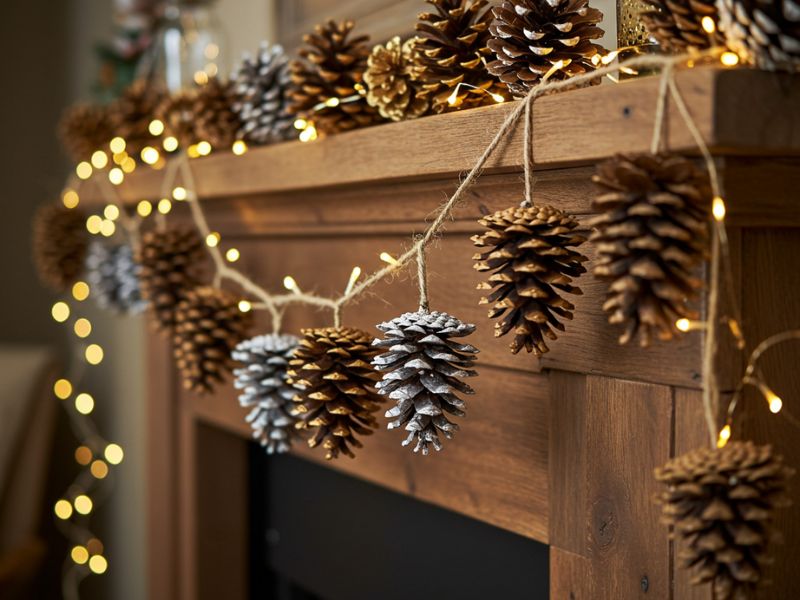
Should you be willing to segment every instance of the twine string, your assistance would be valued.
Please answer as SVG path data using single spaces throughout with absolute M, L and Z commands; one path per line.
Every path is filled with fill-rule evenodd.
M 428 285 L 427 278 L 426 254 L 423 246 L 417 246 L 417 255 L 416 259 L 417 265 L 417 275 L 419 290 L 419 310 L 427 312 L 429 308 Z

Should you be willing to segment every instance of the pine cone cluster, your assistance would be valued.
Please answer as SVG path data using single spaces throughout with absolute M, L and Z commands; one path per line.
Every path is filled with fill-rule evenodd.
M 232 107 L 238 115 L 241 126 L 238 137 L 254 144 L 265 144 L 283 141 L 296 137 L 293 125 L 294 119 L 287 109 L 288 98 L 287 93 L 291 80 L 289 69 L 289 60 L 281 45 L 270 45 L 264 42 L 256 57 L 245 56 L 234 78 L 237 100 Z
M 33 247 L 33 259 L 40 278 L 43 283 L 57 291 L 64 291 L 78 279 L 83 271 L 88 241 L 88 236 L 85 228 L 86 214 L 77 209 L 68 209 L 60 204 L 50 204 L 40 207 L 34 216 L 32 241 Z
M 213 148 L 222 149 L 229 149 L 237 139 L 242 124 L 233 108 L 237 101 L 235 86 L 234 82 L 223 82 L 218 78 L 214 77 L 196 91 L 193 113 L 195 121 L 196 136 L 201 140 L 209 142 Z
M 770 446 L 757 446 L 750 442 L 731 442 L 720 449 L 701 448 L 673 459 L 663 467 L 656 470 L 656 478 L 668 487 L 657 497 L 663 508 L 663 521 L 674 528 L 674 534 L 680 544 L 678 559 L 693 572 L 692 583 L 696 585 L 711 583 L 714 600 L 729 600 L 751 598 L 763 575 L 763 567 L 768 561 L 768 545 L 772 537 L 771 524 L 775 507 L 786 506 L 785 490 L 786 481 L 793 471 L 783 464 L 782 457 L 774 454 Z
M 589 223 L 597 229 L 590 238 L 596 245 L 598 257 L 594 270 L 595 276 L 610 281 L 608 297 L 602 308 L 609 313 L 609 322 L 626 327 L 619 342 L 625 344 L 639 334 L 641 345 L 646 346 L 654 336 L 663 340 L 671 339 L 675 331 L 676 319 L 697 317 L 688 306 L 702 283 L 695 273 L 706 256 L 708 207 L 711 203 L 711 192 L 707 172 L 698 168 L 690 159 L 668 154 L 657 155 L 643 154 L 639 155 L 619 155 L 599 165 L 597 173 L 593 178 L 603 192 L 594 200 L 594 207 L 600 214 Z
M 561 67 L 549 74 L 549 80 L 562 80 L 594 70 L 595 66 L 591 59 L 604 49 L 593 41 L 603 36 L 604 32 L 597 25 L 603 18 L 602 12 L 589 6 L 589 0 L 506 0 L 493 9 L 494 17 L 490 27 L 491 38 L 488 42 L 488 46 L 498 58 L 487 65 L 488 71 L 507 85 L 515 97 L 524 97 L 531 88 L 539 84 L 553 66 L 560 63 Z
M 420 14 L 416 29 L 422 39 L 418 45 L 417 56 L 421 72 L 422 87 L 419 94 L 430 99 L 432 112 L 439 113 L 454 110 L 471 108 L 495 103 L 493 95 L 507 96 L 506 86 L 498 81 L 493 74 L 487 73 L 485 61 L 492 55 L 488 45 L 490 36 L 488 27 L 492 17 L 487 0 L 426 0 L 433 8 L 433 12 Z
M 137 262 L 140 264 L 140 284 L 143 297 L 149 301 L 157 327 L 160 331 L 170 332 L 175 323 L 175 311 L 185 292 L 199 285 L 198 267 L 204 256 L 203 242 L 194 229 L 187 227 L 172 227 L 163 231 L 155 230 L 146 232 L 142 235 L 141 246 Z
M 238 306 L 239 298 L 227 291 L 209 287 L 199 287 L 187 291 L 175 310 L 174 349 L 176 364 L 182 375 L 184 388 L 200 393 L 212 392 L 215 384 L 223 382 L 226 374 L 235 366 L 231 354 L 236 345 L 245 337 L 252 320 L 252 313 L 241 311 Z
M 149 126 L 155 115 L 158 107 L 165 95 L 163 89 L 145 80 L 141 79 L 136 81 L 125 89 L 121 95 L 109 108 L 111 126 L 115 136 L 121 136 L 126 142 L 126 151 L 131 157 L 138 159 L 143 148 L 157 145 L 159 139 L 150 133 Z
M 165 97 L 158 106 L 156 110 L 156 117 L 164 123 L 164 136 L 174 136 L 181 146 L 185 148 L 199 141 L 196 128 L 194 111 L 197 91 L 182 91 Z
M 402 43 L 399 37 L 395 37 L 383 45 L 376 45 L 371 52 L 363 78 L 366 88 L 366 98 L 369 105 L 378 109 L 381 116 L 388 120 L 397 121 L 419 117 L 425 113 L 429 105 L 429 99 L 419 95 L 420 86 L 419 79 L 423 71 L 417 59 L 419 38 L 411 38 Z
M 712 18 L 715 23 L 719 20 L 715 0 L 647 0 L 652 8 L 640 14 L 641 19 L 650 35 L 668 52 L 683 53 L 690 49 L 705 49 L 715 45 L 724 45 L 724 37 L 718 29 L 712 34 L 708 34 L 702 27 L 702 20 L 706 17 Z
M 292 399 L 297 391 L 287 382 L 287 367 L 299 340 L 296 336 L 290 335 L 269 334 L 259 336 L 240 342 L 233 351 L 232 358 L 244 366 L 234 369 L 234 386 L 240 390 L 239 401 L 242 406 L 252 409 L 246 419 L 253 429 L 253 437 L 259 441 L 269 454 L 284 453 L 290 450 L 292 440 L 296 433 L 295 424 L 298 420 L 291 413 L 293 405 Z
M 108 107 L 83 103 L 70 106 L 63 112 L 59 124 L 59 139 L 72 160 L 76 163 L 89 160 L 94 152 L 99 149 L 106 150 L 109 142 L 114 137 Z
M 307 441 L 312 448 L 320 444 L 326 449 L 326 459 L 337 458 L 340 453 L 354 458 L 353 448 L 363 447 L 356 435 L 370 435 L 378 426 L 375 414 L 382 400 L 374 390 L 374 383 L 381 377 L 371 368 L 370 361 L 377 353 L 370 345 L 373 337 L 358 329 L 337 327 L 302 329 L 303 337 L 290 362 L 288 373 L 290 383 L 299 390 L 294 399 L 295 405 L 294 413 L 301 419 L 297 424 L 298 429 L 310 429 L 314 435 Z
M 294 116 L 312 121 L 321 133 L 332 134 L 380 123 L 380 116 L 359 92 L 370 51 L 367 45 L 368 36 L 351 36 L 354 25 L 353 21 L 335 22 L 331 20 L 315 28 L 315 32 L 304 37 L 304 46 L 298 51 L 301 59 L 290 61 L 291 86 L 288 93 L 289 99 L 288 112 Z
M 140 268 L 134 259 L 133 250 L 129 244 L 108 245 L 99 241 L 91 241 L 86 259 L 87 280 L 92 291 L 92 295 L 99 306 L 105 309 L 112 309 L 125 314 L 135 314 L 143 311 L 147 303 L 142 299 L 139 282 L 139 274 Z
M 794 71 L 800 70 L 800 0 L 716 0 L 720 18 L 719 28 L 723 32 L 726 44 L 746 62 L 767 70 L 777 70 Z
M 383 372 L 382 380 L 376 385 L 378 392 L 396 401 L 396 406 L 386 412 L 386 417 L 396 419 L 389 423 L 389 429 L 404 426 L 409 435 L 402 443 L 404 447 L 416 441 L 414 452 L 429 453 L 429 444 L 438 452 L 442 448 L 439 432 L 450 440 L 459 426 L 447 418 L 448 414 L 458 417 L 464 416 L 465 402 L 456 393 L 473 394 L 474 390 L 460 379 L 477 375 L 472 369 L 478 350 L 471 345 L 459 343 L 453 339 L 467 336 L 475 330 L 475 325 L 466 324 L 446 313 L 422 310 L 405 314 L 377 326 L 387 337 L 374 340 L 372 344 L 383 352 L 371 361 L 376 369 Z
M 495 336 L 500 337 L 514 330 L 514 339 L 509 346 L 515 355 L 523 348 L 539 357 L 549 350 L 544 338 L 555 340 L 557 336 L 553 329 L 565 331 L 561 319 L 572 319 L 574 306 L 559 293 L 582 294 L 581 289 L 571 284 L 574 279 L 586 271 L 583 265 L 587 258 L 574 249 L 586 240 L 574 231 L 579 225 L 575 218 L 549 206 L 522 206 L 507 209 L 482 218 L 478 222 L 488 230 L 471 238 L 477 247 L 486 248 L 473 256 L 476 271 L 491 273 L 487 281 L 479 285 L 478 289 L 493 290 L 489 296 L 481 299 L 481 304 L 491 304 L 489 318 L 503 318 L 495 324 Z

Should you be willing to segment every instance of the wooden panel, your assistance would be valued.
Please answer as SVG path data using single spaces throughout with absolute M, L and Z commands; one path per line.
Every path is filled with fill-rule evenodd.
M 659 521 L 659 509 L 651 500 L 658 487 L 651 471 L 669 458 L 671 446 L 672 395 L 669 387 L 635 383 L 598 377 L 552 372 L 551 377 L 551 442 L 550 446 L 551 512 L 551 545 L 559 550 L 551 567 L 551 586 L 563 597 L 621 600 L 632 598 L 669 598 L 670 580 L 670 545 L 666 531 Z

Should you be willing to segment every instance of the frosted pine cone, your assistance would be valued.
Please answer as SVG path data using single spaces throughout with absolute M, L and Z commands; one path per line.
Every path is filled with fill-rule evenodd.
M 376 386 L 378 393 L 396 401 L 396 406 L 386 412 L 386 417 L 396 419 L 389 423 L 389 429 L 405 426 L 408 436 L 402 443 L 404 447 L 416 441 L 414 452 L 420 451 L 427 456 L 431 444 L 437 452 L 443 448 L 438 436 L 440 432 L 450 440 L 459 426 L 447 419 L 447 413 L 456 417 L 464 416 L 465 402 L 455 393 L 474 394 L 473 389 L 459 379 L 478 375 L 472 368 L 478 350 L 471 345 L 458 343 L 452 339 L 467 336 L 475 330 L 475 325 L 466 324 L 446 313 L 421 310 L 413 313 L 407 313 L 377 326 L 387 337 L 372 341 L 383 353 L 374 358 L 372 363 L 376 369 L 383 372 L 382 380 Z
M 746 62 L 767 70 L 800 71 L 800 0 L 716 0 L 720 18 L 719 28 L 723 32 L 726 44 Z
M 290 413 L 293 407 L 292 399 L 297 391 L 287 382 L 287 369 L 291 356 L 300 341 L 296 336 L 290 335 L 269 334 L 259 336 L 240 342 L 233 351 L 232 358 L 244 365 L 234 370 L 234 386 L 240 390 L 239 401 L 242 406 L 252 409 L 246 419 L 253 429 L 253 437 L 259 441 L 268 454 L 284 453 L 290 450 L 292 439 L 296 434 L 295 424 L 298 419 Z
M 146 303 L 141 297 L 139 282 L 139 265 L 135 262 L 131 246 L 127 244 L 107 245 L 98 241 L 94 241 L 90 243 L 86 260 L 87 278 L 94 299 L 101 308 L 115 310 L 122 313 L 135 314 L 144 310 Z

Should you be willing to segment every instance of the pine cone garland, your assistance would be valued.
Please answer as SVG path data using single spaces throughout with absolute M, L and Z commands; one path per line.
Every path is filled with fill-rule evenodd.
M 683 53 L 690 49 L 702 50 L 715 45 L 724 46 L 724 37 L 717 28 L 714 34 L 709 34 L 702 28 L 702 20 L 706 17 L 712 18 L 715 23 L 719 21 L 715 0 L 648 0 L 652 9 L 641 13 L 640 17 L 651 36 L 668 52 Z
M 78 279 L 83 271 L 88 241 L 88 236 L 85 228 L 86 216 L 80 209 L 68 209 L 59 204 L 50 204 L 40 207 L 33 218 L 33 257 L 41 282 L 57 291 L 64 291 Z
M 782 457 L 774 454 L 770 446 L 757 446 L 750 442 L 731 442 L 720 449 L 701 448 L 673 459 L 655 472 L 656 478 L 668 487 L 657 497 L 662 506 L 664 523 L 674 527 L 674 535 L 681 545 L 678 557 L 685 567 L 693 570 L 691 582 L 696 585 L 711 583 L 714 600 L 750 599 L 762 579 L 762 567 L 768 560 L 768 543 L 772 537 L 771 524 L 774 508 L 786 505 L 785 487 L 792 470 L 784 465 Z
M 138 276 L 140 269 L 139 265 L 135 262 L 131 246 L 127 244 L 121 244 L 110 246 L 98 241 L 91 241 L 86 259 L 87 280 L 94 298 L 100 308 L 112 309 L 125 314 L 135 314 L 144 310 L 146 304 L 141 295 Z
M 166 97 L 161 101 L 156 110 L 156 117 L 164 123 L 164 136 L 174 136 L 184 149 L 200 140 L 196 130 L 195 113 L 196 91 L 183 91 Z
M 59 124 L 59 139 L 72 160 L 76 163 L 89 160 L 94 152 L 99 149 L 107 150 L 107 145 L 114 136 L 107 107 L 89 104 L 77 104 L 67 108 L 62 114 Z
M 324 24 L 316 26 L 314 33 L 304 36 L 304 45 L 298 52 L 301 58 L 290 62 L 291 85 L 289 91 L 289 113 L 296 117 L 313 121 L 317 130 L 325 134 L 333 134 L 375 124 L 381 120 L 377 111 L 359 94 L 358 88 L 361 84 L 370 51 L 367 45 L 368 36 L 351 36 L 355 24 L 351 21 L 336 22 L 330 20 Z M 333 105 L 324 105 L 329 99 Z
M 379 394 L 386 395 L 398 403 L 384 415 L 395 420 L 389 423 L 389 429 L 405 426 L 410 435 L 401 443 L 404 447 L 416 440 L 414 451 L 427 455 L 431 444 L 437 452 L 443 448 L 438 436 L 440 432 L 449 440 L 459 428 L 445 415 L 464 416 L 465 402 L 456 393 L 473 394 L 473 389 L 459 379 L 478 375 L 472 368 L 478 350 L 471 345 L 458 343 L 452 339 L 470 335 L 475 329 L 474 325 L 466 324 L 446 313 L 422 310 L 404 314 L 377 327 L 386 334 L 385 339 L 374 339 L 373 344 L 384 352 L 371 361 L 376 369 L 383 372 L 382 380 L 376 385 Z
M 741 57 L 746 62 L 770 71 L 800 71 L 800 0 L 783 0 L 779 1 L 763 0 L 717 0 L 717 8 L 720 16 L 719 27 L 723 33 L 727 46 Z
M 377 108 L 381 116 L 389 120 L 397 121 L 419 117 L 425 113 L 429 105 L 429 100 L 419 95 L 421 70 L 416 55 L 419 38 L 411 38 L 402 43 L 399 37 L 395 37 L 383 45 L 375 45 L 368 59 L 368 65 L 363 77 L 366 88 L 366 98 L 369 105 Z
M 490 36 L 488 27 L 493 15 L 487 7 L 487 0 L 425 0 L 433 6 L 434 12 L 420 14 L 416 29 L 422 40 L 418 45 L 419 50 L 417 54 L 423 85 L 419 95 L 430 98 L 432 111 L 438 113 L 454 110 L 471 108 L 496 103 L 492 95 L 507 96 L 507 88 L 486 70 L 486 60 L 491 54 L 488 44 Z
M 137 262 L 140 264 L 140 284 L 143 297 L 149 301 L 157 327 L 162 331 L 170 331 L 175 323 L 175 309 L 187 291 L 199 285 L 198 267 L 204 256 L 204 244 L 193 228 L 172 227 L 162 231 L 155 230 L 146 232 L 142 235 L 141 246 Z
M 313 448 L 321 443 L 326 451 L 326 459 L 337 458 L 340 453 L 354 458 L 353 448 L 363 447 L 356 435 L 370 435 L 378 426 L 375 414 L 382 400 L 373 389 L 374 383 L 381 377 L 373 369 L 369 362 L 377 352 L 369 346 L 373 337 L 360 330 L 351 328 L 330 327 L 302 330 L 303 337 L 291 360 L 288 372 L 289 382 L 299 390 L 294 398 L 295 406 L 294 413 L 301 419 L 296 425 L 298 429 L 311 429 L 314 434 L 307 443 Z
M 505 83 L 516 98 L 524 97 L 532 87 L 538 85 L 553 66 L 560 62 L 562 66 L 550 74 L 549 80 L 556 81 L 593 71 L 596 65 L 590 59 L 604 49 L 593 41 L 603 36 L 604 31 L 596 25 L 603 20 L 602 11 L 589 6 L 589 0 L 506 0 L 493 9 L 494 17 L 490 27 L 491 38 L 487 45 L 496 55 L 497 59 L 487 64 L 488 71 Z
M 582 264 L 587 258 L 574 249 L 585 241 L 584 236 L 574 233 L 579 224 L 573 217 L 549 206 L 513 207 L 482 218 L 478 222 L 488 230 L 471 238 L 476 246 L 487 249 L 474 255 L 475 269 L 481 272 L 493 272 L 477 289 L 494 290 L 489 296 L 481 299 L 481 304 L 493 304 L 488 314 L 490 318 L 503 317 L 495 326 L 495 336 L 499 337 L 513 330 L 515 335 L 510 347 L 514 355 L 523 348 L 540 356 L 549 351 L 544 338 L 554 340 L 558 337 L 552 328 L 565 331 L 561 319 L 572 319 L 573 305 L 558 293 L 582 294 L 580 288 L 572 285 L 572 280 L 586 271 Z
M 291 80 L 289 70 L 289 59 L 281 46 L 263 43 L 256 58 L 245 56 L 240 67 L 234 77 L 237 100 L 233 107 L 242 125 L 238 137 L 254 144 L 267 144 L 297 138 L 293 125 L 294 119 L 287 109 L 288 98 L 287 93 Z
M 252 320 L 252 313 L 240 311 L 238 304 L 240 299 L 227 291 L 208 287 L 200 287 L 187 291 L 175 311 L 174 352 L 177 366 L 182 374 L 184 388 L 200 393 L 213 392 L 214 384 L 224 382 L 225 376 L 235 365 L 231 355 L 233 348 L 245 337 Z
M 111 126 L 114 135 L 122 137 L 126 142 L 126 152 L 135 159 L 139 159 L 142 149 L 148 146 L 154 146 L 158 144 L 158 138 L 150 133 L 149 126 L 156 114 L 156 110 L 164 97 L 164 92 L 161 88 L 145 80 L 137 80 L 123 91 L 121 95 L 109 108 Z
M 611 281 L 608 296 L 603 308 L 610 314 L 608 322 L 626 326 L 619 342 L 624 345 L 639 334 L 641 346 L 647 346 L 654 335 L 663 340 L 672 339 L 677 319 L 696 317 L 687 305 L 703 282 L 693 274 L 704 259 L 706 253 L 708 208 L 711 202 L 711 192 L 707 172 L 696 167 L 692 161 L 679 155 L 619 155 L 599 165 L 597 174 L 592 178 L 604 192 L 594 200 L 594 208 L 601 213 L 589 225 L 598 228 L 589 239 L 596 244 L 598 257 L 594 270 L 595 276 Z
M 195 119 L 196 134 L 201 140 L 209 142 L 213 148 L 222 149 L 229 149 L 237 139 L 242 124 L 234 110 L 234 106 L 238 100 L 234 82 L 223 82 L 215 77 L 209 79 L 208 83 L 198 89 L 195 98 L 193 114 Z
M 269 454 L 289 452 L 292 440 L 296 433 L 295 425 L 298 419 L 290 413 L 293 405 L 292 399 L 297 391 L 287 382 L 287 367 L 299 340 L 296 336 L 290 335 L 269 334 L 255 337 L 239 343 L 232 353 L 232 358 L 244 365 L 234 370 L 234 386 L 243 392 L 238 396 L 240 404 L 251 409 L 246 421 L 253 427 L 253 437 L 259 441 Z

